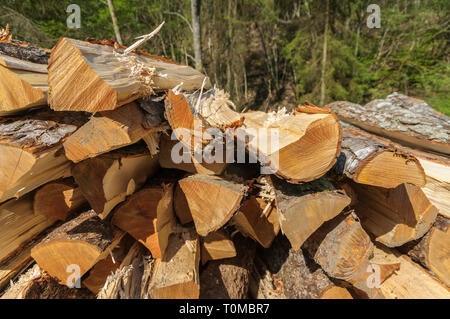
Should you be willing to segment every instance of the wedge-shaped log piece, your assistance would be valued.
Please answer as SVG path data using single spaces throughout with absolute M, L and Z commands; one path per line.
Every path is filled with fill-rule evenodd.
M 445 284 L 450 288 L 450 219 L 441 216 L 439 214 L 433 226 L 425 236 L 419 240 L 407 244 L 400 249 L 409 255 L 413 260 L 418 262 L 431 271 Z
M 346 288 L 336 285 L 317 264 L 314 263 L 302 249 L 295 250 L 291 248 L 288 240 L 283 236 L 278 236 L 274 241 L 271 247 L 263 251 L 261 255 L 262 261 L 257 262 L 257 267 L 262 262 L 266 265 L 270 274 L 269 288 L 272 285 L 270 295 L 274 293 L 281 294 L 290 299 L 354 299 Z
M 7 56 L 0 54 L 0 116 L 12 115 L 31 108 L 46 105 L 47 103 L 48 84 L 47 65 L 34 63 Z
M 61 144 L 67 136 L 74 132 L 86 118 L 81 114 L 66 114 L 51 114 L 43 112 L 30 115 L 20 118 L 0 119 L 0 202 L 15 197 L 19 197 L 50 181 L 70 176 L 70 170 L 71 164 L 64 155 Z
M 232 215 L 238 210 L 247 188 L 242 184 L 215 176 L 201 175 L 193 175 L 179 181 L 179 185 L 185 196 L 198 234 L 204 236 L 212 232 L 217 230 L 227 223 Z
M 356 185 L 353 187 L 358 195 L 356 207 L 356 212 L 364 228 L 375 236 L 377 241 L 389 247 L 396 247 L 421 237 L 428 231 L 435 221 L 438 211 L 436 207 L 432 205 L 423 192 L 420 187 L 409 184 L 402 184 L 393 189 L 388 189 L 364 185 Z
M 291 184 L 272 176 L 271 180 L 275 193 L 278 217 L 282 232 L 284 233 L 289 240 L 294 250 L 299 249 L 308 237 L 312 234 L 325 222 L 337 216 L 344 208 L 350 204 L 350 198 L 341 190 L 337 190 L 327 178 L 322 178 L 312 182 L 300 185 Z
M 152 299 L 198 299 L 200 291 L 199 269 L 200 257 L 200 246 L 198 237 L 194 229 L 187 229 L 171 235 L 165 257 L 155 261 L 155 268 L 150 285 L 149 294 Z
M 118 49 L 114 53 L 114 48 L 110 46 L 90 43 L 67 38 L 61 38 L 52 51 L 48 66 L 50 93 L 50 105 L 55 110 L 72 110 L 93 112 L 112 110 L 147 95 L 149 91 L 165 91 L 183 83 L 183 89 L 188 91 L 199 89 L 202 85 L 205 76 L 199 72 L 190 67 L 167 62 L 161 58 L 147 55 L 130 53 L 126 56 L 121 56 L 123 49 Z M 209 81 L 206 81 L 206 87 L 210 86 Z
M 393 93 L 385 99 L 374 100 L 363 106 L 348 102 L 335 102 L 326 106 L 334 110 L 340 119 L 370 132 L 387 137 L 408 146 L 434 151 L 446 154 L 450 154 L 449 134 L 450 124 L 450 118 L 434 110 L 424 101 L 397 93 Z
M 374 247 L 368 235 L 361 226 L 357 219 L 356 215 L 352 212 L 347 215 L 341 215 L 326 223 L 313 234 L 305 243 L 304 247 L 317 264 L 331 277 L 348 282 L 362 294 L 370 298 L 383 298 L 381 291 L 373 284 L 371 279 L 372 269 L 369 258 L 372 256 Z
M 50 50 L 40 48 L 27 43 L 13 40 L 10 32 L 8 37 L 0 39 L 0 116 L 10 115 L 18 113 L 30 108 L 42 106 L 47 104 L 48 81 L 47 70 L 48 59 L 50 56 Z
M 400 268 L 382 283 L 380 288 L 386 298 L 391 299 L 450 299 L 450 291 L 447 287 L 432 276 L 423 268 L 419 265 L 415 263 L 405 255 L 401 255 L 398 251 L 380 246 L 375 248 L 377 254 L 384 254 L 386 259 L 390 258 L 394 262 L 400 263 Z
M 420 163 L 414 156 L 392 146 L 387 144 L 382 140 L 367 134 L 362 134 L 355 130 L 347 129 L 343 133 L 343 137 L 341 153 L 335 166 L 335 171 L 339 174 L 343 174 L 354 181 L 358 183 L 387 188 L 392 188 L 404 183 L 410 183 L 421 187 L 425 185 L 426 179 L 424 171 Z
M 272 203 L 256 196 L 252 196 L 244 201 L 237 214 L 234 215 L 231 222 L 240 232 L 256 241 L 265 248 L 269 248 L 272 242 L 277 235 L 280 229 L 277 210 Z
M 46 229 L 55 223 L 55 219 L 40 215 L 35 215 L 33 211 L 33 196 L 29 194 L 18 200 L 11 200 L 1 205 L 0 206 L 0 261 L 2 261 L 16 252 L 20 249 L 27 243 L 35 238 Z
M 201 256 L 202 264 L 204 264 L 210 260 L 217 260 L 222 259 L 231 258 L 236 256 L 236 249 L 233 242 L 225 231 L 219 229 L 218 231 L 211 233 L 204 238 L 202 244 L 202 252 Z
M 76 182 L 79 186 L 84 196 L 95 211 L 103 218 L 107 216 L 117 204 L 123 202 L 126 198 L 144 185 L 148 177 L 152 176 L 155 172 L 158 166 L 158 161 L 157 157 L 152 157 L 145 148 L 137 146 L 119 150 L 98 157 L 86 160 L 75 165 L 72 171 L 73 176 Z
M 82 285 L 87 288 L 93 293 L 97 295 L 104 286 L 108 276 L 115 271 L 120 268 L 121 263 L 123 262 L 128 252 L 132 246 L 136 242 L 130 235 L 125 235 L 109 254 L 103 259 L 97 262 L 88 273 L 82 280 Z
M 33 208 L 35 214 L 45 216 L 64 221 L 71 214 L 75 212 L 85 205 L 87 202 L 78 186 L 74 183 L 72 179 L 67 179 L 48 183 L 35 192 Z
M 245 143 L 251 155 L 258 156 L 259 161 L 270 168 L 276 175 L 292 183 L 308 182 L 318 178 L 325 174 L 335 163 L 340 151 L 342 131 L 338 120 L 331 110 L 307 106 L 299 107 L 293 114 L 254 112 L 244 113 L 245 120 L 243 126 L 237 129 L 236 135 L 239 142 Z
M 152 254 L 153 258 L 163 258 L 166 249 L 169 243 L 169 235 L 173 232 L 176 222 L 173 207 L 173 184 L 156 185 L 145 188 L 132 195 L 121 205 L 115 211 L 112 219 L 112 223 L 128 233 L 150 250 Z
M 39 264 L 40 268 L 44 270 L 54 277 L 58 279 L 61 284 L 74 285 L 73 279 L 70 275 L 75 271 L 81 277 L 100 260 L 104 259 L 109 253 L 118 243 L 124 234 L 122 231 L 115 230 L 108 224 L 104 222 L 91 210 L 82 214 L 75 218 L 67 222 L 53 231 L 36 246 L 32 249 L 31 254 L 32 258 Z M 78 265 L 75 269 L 74 265 Z
M 103 112 L 98 116 L 93 117 L 73 134 L 64 142 L 64 147 L 67 158 L 76 163 L 88 158 L 90 158 L 130 145 L 136 143 L 151 132 L 159 128 L 158 126 L 151 128 L 144 128 L 145 116 L 144 111 L 135 103 L 130 103 L 116 110 Z
M 200 278 L 200 299 L 246 299 L 248 295 L 250 280 L 250 274 L 253 268 L 253 261 L 255 256 L 256 246 L 254 242 L 250 239 L 238 235 L 233 239 L 238 254 L 232 258 L 214 261 L 210 261 L 206 267 L 202 272 Z

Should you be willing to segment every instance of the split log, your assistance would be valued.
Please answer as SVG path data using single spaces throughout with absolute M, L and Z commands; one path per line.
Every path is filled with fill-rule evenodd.
M 193 175 L 179 181 L 179 185 L 185 196 L 198 234 L 204 236 L 212 232 L 217 230 L 227 223 L 232 216 L 238 209 L 244 197 L 247 187 L 242 184 L 215 176 L 201 175 Z
M 390 145 L 386 144 L 383 140 L 377 138 L 366 134 L 361 134 L 357 131 L 349 129 L 343 131 L 343 137 L 341 153 L 335 166 L 335 170 L 338 175 L 344 175 L 349 178 L 358 183 L 387 188 L 393 188 L 404 183 L 410 183 L 421 187 L 425 185 L 426 181 L 424 170 L 416 157 Z
M 86 118 L 81 114 L 66 113 L 60 114 L 52 114 L 44 112 L 34 114 L 18 119 L 0 119 L 0 203 L 14 197 L 19 197 L 53 180 L 70 176 L 70 168 L 71 164 L 63 154 L 61 144 L 67 136 L 74 132 Z
M 255 196 L 252 196 L 246 199 L 239 210 L 232 218 L 231 222 L 243 235 L 251 238 L 257 242 L 262 246 L 268 249 L 278 233 L 280 228 L 278 217 L 277 208 L 273 206 L 273 201 L 271 202 Z
M 217 260 L 235 257 L 237 253 L 233 242 L 225 231 L 219 229 L 218 231 L 211 233 L 204 237 L 202 241 L 202 245 L 201 258 L 202 264 L 206 264 L 209 260 Z
M 0 206 L 0 261 L 3 261 L 10 256 L 14 254 L 29 242 L 35 238 L 46 229 L 55 223 L 55 219 L 44 216 L 34 214 L 33 209 L 33 196 L 29 194 L 18 200 L 11 200 L 1 205 Z
M 450 292 L 448 288 L 433 277 L 420 266 L 415 263 L 409 258 L 392 249 L 385 247 L 376 247 L 377 254 L 384 254 L 386 260 L 391 258 L 391 262 L 396 262 L 400 263 L 400 268 L 380 285 L 380 289 L 387 299 L 450 299 Z
M 105 285 L 97 295 L 97 299 L 148 299 L 148 284 L 153 270 L 154 260 L 147 255 L 148 251 L 141 246 L 138 242 L 135 242 L 116 271 L 107 277 Z
M 11 40 L 11 36 L 8 38 L 3 38 L 0 42 L 0 116 L 10 115 L 18 113 L 31 108 L 42 106 L 47 104 L 48 83 L 47 68 L 47 64 L 50 54 L 49 50 L 42 49 L 31 45 L 27 43 Z
M 445 284 L 450 288 L 450 221 L 449 219 L 439 215 L 430 231 L 422 238 L 420 240 L 408 243 L 400 249 L 409 255 L 412 259 L 428 269 Z
M 83 288 L 77 289 L 71 289 L 64 285 L 59 284 L 57 280 L 41 270 L 37 264 L 36 264 L 22 275 L 14 285 L 9 288 L 1 298 L 2 299 L 93 299 L 95 296 L 88 290 Z
M 174 194 L 174 209 L 175 213 L 178 218 L 179 222 L 183 225 L 193 222 L 192 216 L 189 207 L 186 197 L 178 183 L 177 183 L 175 187 Z
M 67 179 L 48 183 L 35 192 L 33 208 L 35 214 L 45 216 L 64 221 L 73 213 L 76 212 L 87 203 L 79 187 L 74 183 L 72 179 Z
M 166 168 L 182 170 L 193 174 L 216 175 L 221 175 L 225 169 L 227 165 L 224 160 L 221 162 L 206 163 L 205 161 L 197 161 L 195 156 L 189 152 L 188 148 L 179 147 L 180 145 L 178 140 L 173 140 L 168 136 L 162 134 L 160 144 L 159 162 L 161 167 Z M 172 153 L 172 152 L 179 151 L 176 155 L 183 159 L 181 162 L 175 162 Z M 186 152 L 186 155 L 183 153 Z
M 95 211 L 99 214 L 101 218 L 105 218 L 117 204 L 123 202 L 126 198 L 144 185 L 148 177 L 152 176 L 156 170 L 158 165 L 158 161 L 157 157 L 152 157 L 147 150 L 138 146 L 133 146 L 125 149 L 121 149 L 101 156 L 83 161 L 75 165 L 72 171 L 75 181 L 79 186 L 84 196 Z
M 202 272 L 200 276 L 200 299 L 244 299 L 248 298 L 250 275 L 253 268 L 253 262 L 255 255 L 255 243 L 250 239 L 237 235 L 234 239 L 235 246 L 237 251 L 236 257 L 222 260 L 210 261 L 206 267 Z
M 245 118 L 244 125 L 238 128 L 236 134 L 238 141 L 246 144 L 250 154 L 258 159 L 262 164 L 267 166 L 278 176 L 292 183 L 308 182 L 323 176 L 335 163 L 340 151 L 342 132 L 339 122 L 333 112 L 328 109 L 307 106 L 298 108 L 293 114 L 254 112 L 244 113 Z M 245 142 L 248 137 L 249 141 Z
M 88 289 L 96 295 L 100 292 L 103 287 L 104 286 L 108 276 L 113 273 L 117 269 L 119 269 L 121 264 L 124 260 L 130 249 L 135 242 L 135 240 L 130 235 L 125 235 L 120 241 L 110 252 L 105 258 L 97 262 L 92 268 L 85 276 L 82 280 L 82 285 Z
M 173 207 L 173 184 L 148 186 L 147 187 L 130 196 L 125 202 L 116 209 L 113 215 L 112 223 L 128 233 L 145 246 L 151 253 L 153 258 L 162 259 L 169 243 L 169 236 L 174 230 L 176 223 Z
M 298 185 L 288 183 L 275 177 L 271 177 L 271 181 L 275 191 L 275 197 L 279 222 L 283 233 L 287 236 L 294 250 L 299 249 L 308 237 L 312 234 L 325 222 L 335 217 L 342 212 L 343 209 L 350 204 L 350 198 L 341 190 L 337 190 L 327 178 L 322 178 L 312 182 Z
M 198 237 L 193 229 L 188 229 L 171 235 L 165 257 L 161 259 L 156 260 L 153 274 L 149 288 L 149 294 L 152 299 L 198 299 L 200 291 L 199 269 L 200 255 L 200 246 Z
M 446 162 L 429 160 L 419 156 L 418 159 L 425 170 L 427 183 L 422 189 L 425 194 L 432 204 L 438 208 L 440 213 L 450 219 L 450 163 L 447 159 Z
M 160 125 L 150 128 L 144 128 L 145 116 L 144 111 L 139 107 L 137 103 L 130 103 L 116 110 L 112 111 L 101 112 L 101 116 L 93 116 L 90 120 L 67 139 L 64 143 L 64 147 L 67 158 L 76 163 L 89 158 L 95 157 L 102 154 L 136 143 L 147 135 L 156 130 L 161 129 Z
M 450 118 L 432 109 L 428 104 L 421 100 L 396 93 L 393 93 L 383 100 L 375 100 L 363 106 L 348 102 L 334 102 L 327 106 L 334 110 L 340 119 L 370 132 L 387 137 L 393 140 L 405 145 L 446 154 L 450 154 L 449 136 L 448 132 L 450 128 Z
M 262 259 L 270 272 L 269 289 L 266 288 L 270 295 L 283 295 L 289 299 L 353 299 L 351 295 L 347 289 L 336 285 L 319 266 L 309 259 L 302 249 L 292 250 L 289 241 L 283 236 L 278 236 L 275 240 L 270 248 L 264 250 L 261 255 Z
M 432 205 L 423 192 L 420 187 L 409 184 L 402 184 L 395 188 L 389 189 L 364 185 L 355 185 L 353 188 L 357 194 L 356 212 L 361 221 L 361 223 L 366 230 L 375 236 L 377 241 L 389 247 L 398 247 L 410 241 L 418 239 L 424 235 L 430 228 L 433 224 L 438 213 L 437 208 Z
M 92 210 L 82 214 L 59 227 L 52 232 L 41 242 L 32 249 L 31 254 L 32 258 L 39 264 L 40 268 L 44 270 L 57 279 L 63 284 L 71 285 L 74 283 L 69 281 L 71 274 L 78 269 L 69 267 L 75 265 L 79 266 L 79 279 L 100 260 L 104 259 L 123 237 L 124 233 L 114 229 L 108 224 L 104 222 Z
M 130 53 L 122 56 L 123 49 L 119 48 L 115 50 L 112 46 L 96 44 L 67 38 L 61 38 L 53 49 L 48 65 L 49 84 L 51 93 L 49 99 L 51 108 L 59 111 L 66 110 L 87 111 L 93 113 L 100 111 L 113 110 L 137 99 L 146 96 L 155 91 L 165 91 L 183 83 L 183 90 L 189 91 L 199 89 L 202 85 L 205 76 L 188 66 L 184 66 L 169 62 L 165 59 L 145 54 Z M 206 87 L 210 86 L 210 82 L 206 80 Z
M 382 292 L 371 282 L 372 269 L 369 258 L 372 256 L 374 247 L 368 235 L 361 226 L 353 212 L 346 216 L 342 215 L 326 223 L 321 227 L 305 242 L 304 247 L 311 257 L 329 276 L 339 280 L 343 280 L 351 284 L 360 293 L 370 298 L 383 298 Z

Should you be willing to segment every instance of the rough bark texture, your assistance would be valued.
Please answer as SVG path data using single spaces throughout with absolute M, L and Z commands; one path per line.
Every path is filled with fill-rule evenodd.
M 374 133 L 388 137 L 398 141 L 403 144 L 448 154 L 450 154 L 450 137 L 449 133 L 450 127 L 450 118 L 434 110 L 422 100 L 395 93 L 390 95 L 385 100 L 375 100 L 363 106 L 348 102 L 335 102 L 326 106 L 333 109 L 342 120 Z
M 342 215 L 326 223 L 320 228 L 305 242 L 304 247 L 317 264 L 331 277 L 346 281 L 365 294 L 370 298 L 383 298 L 381 292 L 376 288 L 369 287 L 368 282 L 368 278 L 371 274 L 367 270 L 370 264 L 369 259 L 373 252 L 373 245 L 368 234 L 363 230 L 354 212 L 347 215 Z
M 22 60 L 40 64 L 47 64 L 50 57 L 50 51 L 31 45 L 23 43 L 17 42 L 19 43 L 11 42 L 0 42 L 0 54 L 10 56 Z
M 343 139 L 341 149 L 341 153 L 335 165 L 335 172 L 339 175 L 344 175 L 358 183 L 391 188 L 407 182 L 420 186 L 425 186 L 425 174 L 423 169 L 418 160 L 414 156 L 383 142 L 383 141 L 354 130 L 346 129 L 343 133 Z
M 237 252 L 237 257 L 215 261 L 210 261 L 200 275 L 200 299 L 244 299 L 248 298 L 250 276 L 253 266 L 253 262 L 255 254 L 255 244 L 251 239 L 245 238 L 237 234 L 234 241 Z
M 289 299 L 318 299 L 322 297 L 326 290 L 335 285 L 328 277 L 325 272 L 300 249 L 296 250 L 292 249 L 286 237 L 280 235 L 276 238 L 271 247 L 262 251 L 261 257 L 271 273 L 272 287 L 271 294 L 280 295 L 284 296 Z

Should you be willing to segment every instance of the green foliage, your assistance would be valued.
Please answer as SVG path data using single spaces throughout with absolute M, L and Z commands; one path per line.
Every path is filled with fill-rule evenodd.
M 201 12 L 203 64 L 206 72 L 214 83 L 227 90 L 240 108 L 274 108 L 280 106 L 293 106 L 306 100 L 319 105 L 324 34 L 326 0 L 202 0 Z M 366 24 L 368 0 L 330 1 L 327 60 L 325 67 L 325 103 L 337 100 L 349 100 L 360 104 L 376 98 L 382 98 L 395 91 L 424 99 L 441 112 L 450 115 L 450 56 L 449 51 L 450 27 L 449 22 L 450 2 L 446 0 L 418 0 L 410 1 L 380 0 L 376 2 L 381 7 L 381 29 L 369 29 Z M 88 38 L 114 38 L 114 32 L 106 0 L 2 0 L 0 4 L 0 26 L 10 22 L 14 37 L 51 48 L 59 37 Z M 189 26 L 191 19 L 190 0 L 113 0 L 124 44 L 131 45 L 136 37 L 151 31 L 163 20 L 167 23 L 156 37 L 144 45 L 143 50 L 169 57 L 180 63 L 194 64 L 192 33 Z M 66 8 L 71 2 L 81 6 L 81 29 L 68 29 Z

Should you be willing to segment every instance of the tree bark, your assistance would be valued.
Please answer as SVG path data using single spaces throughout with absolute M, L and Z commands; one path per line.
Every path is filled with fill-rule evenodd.
M 115 35 L 116 37 L 117 42 L 121 45 L 123 45 L 117 18 L 115 14 L 115 11 L 114 6 L 112 0 L 107 0 L 109 9 L 111 16 L 112 21 Z
M 198 71 L 203 71 L 202 55 L 201 40 L 201 31 L 200 16 L 201 0 L 191 0 L 191 10 L 192 18 L 193 36 L 194 47 L 195 61 L 195 66 Z
M 326 74 L 327 52 L 328 37 L 329 19 L 329 0 L 326 0 L 325 24 L 324 31 L 323 52 L 322 58 L 321 73 L 321 79 L 320 100 L 320 106 L 324 106 L 325 100 L 325 93 L 326 87 L 325 80 Z

